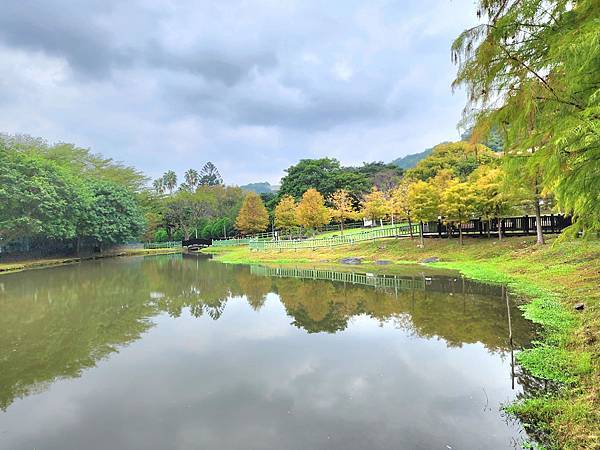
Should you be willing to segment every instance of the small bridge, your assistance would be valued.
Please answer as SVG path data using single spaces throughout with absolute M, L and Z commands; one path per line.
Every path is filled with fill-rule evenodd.
M 192 238 L 194 239 L 182 240 L 182 246 L 187 248 L 189 252 L 190 251 L 196 251 L 202 248 L 206 248 L 212 244 L 212 242 L 210 239 Z

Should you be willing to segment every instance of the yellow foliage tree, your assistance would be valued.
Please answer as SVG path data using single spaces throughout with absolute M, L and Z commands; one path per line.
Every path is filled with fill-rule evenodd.
M 362 213 L 363 217 L 376 221 L 379 220 L 381 224 L 383 218 L 391 213 L 391 207 L 383 192 L 378 190 L 376 187 L 373 187 L 371 192 L 365 196 L 364 200 Z
M 471 182 L 461 182 L 457 179 L 453 179 L 448 184 L 442 195 L 442 210 L 444 215 L 449 222 L 458 224 L 460 245 L 463 245 L 462 225 L 468 221 L 475 210 L 477 203 L 477 198 L 474 187 Z
M 502 240 L 502 215 L 511 213 L 515 205 L 519 203 L 519 199 L 520 189 L 516 189 L 514 185 L 507 186 L 506 174 L 500 167 L 480 166 L 471 176 L 475 191 L 476 197 L 476 209 L 478 214 L 483 218 L 488 219 L 488 238 L 490 233 L 491 223 L 492 218 L 498 218 L 498 238 Z
M 236 219 L 235 226 L 242 234 L 249 234 L 261 232 L 267 229 L 269 222 L 269 214 L 261 198 L 255 192 L 249 192 L 246 196 Z
M 294 198 L 291 196 L 286 194 L 281 199 L 277 205 L 274 212 L 275 218 L 275 227 L 282 230 L 289 232 L 297 225 L 296 212 L 296 204 Z
M 329 200 L 332 206 L 330 210 L 331 215 L 334 221 L 340 224 L 340 230 L 342 235 L 344 229 L 343 225 L 345 220 L 353 219 L 357 217 L 357 213 L 354 209 L 352 199 L 348 191 L 341 189 L 336 191 L 331 195 Z
M 422 181 L 416 181 L 409 186 L 408 193 L 408 202 L 414 218 L 419 221 L 420 246 L 424 246 L 423 227 L 423 223 L 437 219 L 440 211 L 440 195 L 438 190 L 433 184 Z
M 408 194 L 411 181 L 405 178 L 403 178 L 396 188 L 391 191 L 390 197 L 391 214 L 398 214 L 401 218 L 405 218 L 408 220 L 410 236 L 413 240 L 412 213 L 412 207 L 410 203 Z
M 301 200 L 296 209 L 296 219 L 299 224 L 308 229 L 312 229 L 329 223 L 331 217 L 329 209 L 325 205 L 323 195 L 313 188 L 309 188 L 303 195 Z

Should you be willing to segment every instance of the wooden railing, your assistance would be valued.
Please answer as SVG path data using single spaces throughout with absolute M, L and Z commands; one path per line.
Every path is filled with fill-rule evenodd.
M 534 235 L 536 232 L 536 217 L 527 215 L 514 217 L 496 218 L 490 220 L 482 219 L 473 219 L 461 226 L 462 234 L 473 235 L 485 235 L 489 233 L 497 235 L 500 228 L 503 235 Z M 559 233 L 572 224 L 571 217 L 567 216 L 550 214 L 541 216 L 541 226 L 543 234 L 550 234 Z M 440 221 L 425 223 L 425 235 L 433 235 L 437 234 L 440 237 L 455 236 L 459 235 L 459 227 L 446 224 Z

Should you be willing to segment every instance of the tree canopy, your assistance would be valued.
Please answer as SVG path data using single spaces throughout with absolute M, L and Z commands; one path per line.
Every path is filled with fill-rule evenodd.
M 289 232 L 292 229 L 297 225 L 296 214 L 296 205 L 295 201 L 293 197 L 289 195 L 284 195 L 279 202 L 275 208 L 274 212 L 275 218 L 275 227 Z
M 435 146 L 429 156 L 419 161 L 414 168 L 410 169 L 405 173 L 407 177 L 426 181 L 436 176 L 441 170 L 448 169 L 452 171 L 453 175 L 464 180 L 478 167 L 483 164 L 489 164 L 498 159 L 498 156 L 488 148 L 481 144 L 473 144 L 463 141 L 443 143 Z
M 238 230 L 244 234 L 251 234 L 261 232 L 267 229 L 269 222 L 269 217 L 268 212 L 259 196 L 253 192 L 247 193 L 235 222 L 235 225 Z
M 551 0 L 543 3 L 538 0 L 485 0 L 478 3 L 478 14 L 482 19 L 482 23 L 461 33 L 452 46 L 452 57 L 458 65 L 458 72 L 453 87 L 466 86 L 469 102 L 465 111 L 465 119 L 476 123 L 475 133 L 482 135 L 495 127 L 502 132 L 507 157 L 517 157 L 522 166 L 537 166 L 544 189 L 555 192 L 559 207 L 573 214 L 576 220 L 574 230 L 596 231 L 600 229 L 600 100 L 600 34 L 597 29 L 600 6 L 596 0 Z
M 35 239 L 39 240 L 38 247 L 42 248 L 48 240 L 64 242 L 67 247 L 71 241 L 91 240 L 97 243 L 119 243 L 139 238 L 144 228 L 144 217 L 137 198 L 139 185 L 146 178 L 134 169 L 69 144 L 48 145 L 45 141 L 22 136 L 14 137 L 0 136 L 0 238 L 2 245 Z
M 302 196 L 302 198 L 296 210 L 297 218 L 298 223 L 304 227 L 310 229 L 314 229 L 330 222 L 330 211 L 325 205 L 324 199 L 323 195 L 314 188 L 309 188 Z
M 296 199 L 300 199 L 304 193 L 311 188 L 315 189 L 327 198 L 334 192 L 339 189 L 344 189 L 355 196 L 359 197 L 370 188 L 371 184 L 367 176 L 363 174 L 352 171 L 344 170 L 336 159 L 326 158 L 320 159 L 302 159 L 296 165 L 292 166 L 286 170 L 287 174 L 283 177 L 279 195 L 289 194 Z

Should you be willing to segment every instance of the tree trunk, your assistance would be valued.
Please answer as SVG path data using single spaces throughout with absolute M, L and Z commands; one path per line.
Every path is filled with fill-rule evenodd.
M 343 237 L 344 226 L 343 228 L 343 218 L 340 223 L 340 233 Z
M 536 193 L 535 200 L 535 205 L 536 227 L 537 239 L 536 243 L 539 245 L 543 245 L 545 242 L 542 230 L 541 217 L 541 213 L 540 200 L 538 195 Z
M 420 241 L 420 245 L 423 249 L 424 245 L 424 236 L 423 227 L 423 223 L 421 220 L 419 226 Z
M 408 217 L 409 231 L 411 240 L 415 239 L 414 238 L 413 234 L 413 230 L 412 223 L 410 215 L 408 215 Z
M 488 219 L 487 235 L 488 239 L 491 238 L 491 233 L 492 219 L 490 216 Z
M 458 226 L 459 230 L 459 242 L 462 247 L 463 244 L 463 240 L 462 227 L 462 223 L 459 222 Z
M 503 219 L 500 217 L 498 217 L 498 239 L 501 240 L 502 240 L 502 233 Z

